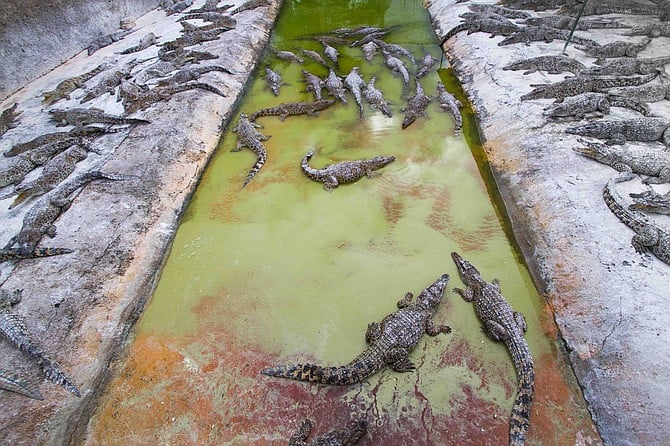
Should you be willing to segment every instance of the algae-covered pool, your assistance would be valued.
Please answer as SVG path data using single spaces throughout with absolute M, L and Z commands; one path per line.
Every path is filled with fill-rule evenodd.
M 409 357 L 417 366 L 416 372 L 400 374 L 387 369 L 358 385 L 340 389 L 261 376 L 260 370 L 270 365 L 301 362 L 343 366 L 365 348 L 366 325 L 392 312 L 407 290 L 416 294 L 445 272 L 452 276 L 450 287 L 461 286 L 449 253 L 456 250 L 477 265 L 487 279 L 500 278 L 503 293 L 528 322 L 527 338 L 535 359 L 536 381 L 529 444 L 573 444 L 596 436 L 579 389 L 557 341 L 553 320 L 508 238 L 479 169 L 463 135 L 454 133 L 454 121 L 433 102 L 427 116 L 401 131 L 401 108 L 414 90 L 413 81 L 408 89 L 385 67 L 378 53 L 370 63 L 363 60 L 360 48 L 341 46 L 338 74 L 345 75 L 356 65 L 366 81 L 378 75 L 377 86 L 392 103 L 393 119 L 367 106 L 362 120 L 351 96 L 347 105 L 338 104 L 316 116 L 258 118 L 267 136 L 268 161 L 246 188 L 240 187 L 256 158 L 248 149 L 233 153 L 237 136 L 228 129 L 184 216 L 154 295 L 138 324 L 128 354 L 112 382 L 90 426 L 87 444 L 285 444 L 304 418 L 315 420 L 315 434 L 339 427 L 353 418 L 365 418 L 371 426 L 361 445 L 505 445 L 517 378 L 505 347 L 485 337 L 472 307 L 449 289 L 434 321 L 452 326 L 452 334 L 424 338 Z M 419 2 L 391 1 L 354 2 L 286 0 L 271 39 L 271 48 L 285 50 L 324 49 L 314 38 L 336 28 L 366 25 L 393 28 L 384 40 L 407 47 L 418 58 L 428 51 L 439 59 L 439 49 L 426 12 Z M 280 61 L 268 50 L 235 115 L 286 102 L 311 100 L 302 81 L 302 68 L 322 77 L 329 71 L 308 59 L 302 64 Z M 316 150 L 312 166 L 389 154 L 397 160 L 379 171 L 381 175 L 328 191 L 302 174 L 299 161 L 310 148 Z M 264 67 L 271 66 L 286 82 L 277 98 L 266 87 Z M 435 70 L 420 80 L 426 93 L 433 96 L 439 77 Z M 471 132 L 473 123 L 468 119 L 464 132 Z

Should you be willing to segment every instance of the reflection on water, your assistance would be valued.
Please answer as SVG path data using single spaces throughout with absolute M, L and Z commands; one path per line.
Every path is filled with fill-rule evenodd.
M 269 378 L 258 373 L 269 365 L 306 361 L 329 365 L 346 364 L 365 348 L 364 335 L 368 323 L 381 320 L 409 290 L 416 294 L 445 271 L 453 276 L 451 286 L 460 286 L 449 252 L 459 251 L 476 264 L 487 280 L 499 276 L 503 292 L 517 310 L 526 313 L 529 343 L 536 361 L 536 392 L 530 431 L 530 444 L 573 444 L 576 438 L 593 436 L 593 428 L 578 389 L 553 336 L 553 322 L 505 234 L 464 136 L 455 134 L 452 119 L 433 102 L 424 116 L 402 131 L 400 109 L 415 86 L 403 91 L 402 81 L 385 68 L 379 54 L 369 64 L 362 59 L 360 49 L 340 46 L 340 76 L 358 65 L 365 80 L 378 75 L 377 86 L 392 103 L 393 119 L 366 106 L 362 122 L 353 99 L 321 112 L 318 117 L 258 118 L 267 136 L 268 161 L 246 188 L 240 187 L 256 156 L 249 150 L 231 153 L 237 137 L 228 131 L 201 182 L 177 234 L 155 294 L 140 321 L 128 355 L 92 423 L 88 444 L 284 444 L 303 418 L 315 419 L 317 432 L 324 432 L 357 417 L 365 417 L 372 426 L 362 445 L 459 444 L 495 445 L 505 443 L 515 384 L 514 369 L 505 347 L 484 338 L 472 306 L 449 290 L 434 320 L 452 326 L 453 334 L 423 339 L 410 357 L 417 366 L 416 372 L 400 374 L 387 369 L 354 387 L 330 388 Z M 286 1 L 272 38 L 274 49 L 322 51 L 322 46 L 310 38 L 335 28 L 365 25 L 395 27 L 385 40 L 406 46 L 418 57 L 426 50 L 440 56 L 428 17 L 417 1 L 350 2 L 347 10 L 339 1 Z M 299 161 L 310 148 L 317 148 L 313 166 L 383 154 L 397 157 L 376 176 L 328 192 L 302 174 Z M 310 100 L 300 70 L 304 68 L 324 78 L 328 71 L 316 63 L 294 64 L 280 63 L 268 52 L 260 66 L 270 65 L 286 80 L 279 98 L 270 95 L 261 69 L 239 106 L 247 113 L 284 102 Z M 432 95 L 439 77 L 435 71 L 421 80 L 427 94 Z

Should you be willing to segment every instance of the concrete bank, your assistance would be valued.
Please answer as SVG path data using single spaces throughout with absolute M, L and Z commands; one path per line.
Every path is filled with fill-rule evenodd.
M 236 101 L 266 44 L 281 3 L 275 0 L 272 4 L 236 14 L 237 26 L 219 38 L 190 48 L 215 54 L 219 58 L 200 63 L 224 66 L 237 74 L 211 72 L 198 79 L 224 91 L 226 98 L 201 90 L 187 90 L 134 115 L 152 122 L 147 125 L 137 125 L 96 139 L 93 145 L 99 154 L 93 153 L 77 167 L 75 174 L 97 169 L 111 173 L 135 175 L 136 179 L 115 182 L 101 181 L 86 186 L 56 223 L 57 233 L 54 238 L 43 237 L 41 245 L 73 249 L 73 254 L 0 265 L 0 278 L 4 290 L 23 289 L 23 300 L 11 309 L 24 319 L 35 340 L 48 355 L 57 361 L 78 386 L 82 398 L 74 397 L 61 387 L 43 379 L 44 375 L 34 360 L 6 342 L 0 343 L 0 355 L 3 359 L 2 369 L 15 373 L 38 388 L 44 396 L 43 402 L 5 391 L 0 393 L 0 443 L 22 445 L 79 443 L 87 422 L 110 373 L 110 365 L 122 350 L 129 331 L 151 294 L 183 209 L 219 139 L 222 127 L 227 125 Z M 20 142 L 28 141 L 43 133 L 59 131 L 49 120 L 48 109 L 90 106 L 102 108 L 108 113 L 121 113 L 120 104 L 107 95 L 83 105 L 78 104 L 85 91 L 78 89 L 69 100 L 62 100 L 47 108 L 41 102 L 43 94 L 65 79 L 89 70 L 104 62 L 122 64 L 133 58 L 155 60 L 159 48 L 154 45 L 139 53 L 122 56 L 115 54 L 135 44 L 151 30 L 165 42 L 180 36 L 179 14 L 167 17 L 163 11 L 154 10 L 137 19 L 136 32 L 90 56 L 84 51 L 49 73 L 32 82 L 0 104 L 2 110 L 17 102 L 20 112 L 19 125 L 2 136 L 0 147 L 3 152 Z M 20 230 L 24 216 L 35 200 L 7 210 L 12 199 L 0 200 L 0 244 L 4 245 Z
M 563 131 L 575 122 L 546 124 L 541 111 L 553 101 L 546 99 L 521 101 L 520 96 L 531 91 L 530 85 L 557 82 L 570 73 L 551 75 L 541 72 L 525 75 L 520 71 L 503 71 L 503 67 L 514 61 L 547 54 L 561 54 L 564 41 L 498 46 L 503 37 L 489 38 L 489 34 L 461 32 L 446 42 L 444 50 L 478 113 L 490 165 L 507 208 L 517 239 L 536 282 L 555 312 L 555 318 L 570 354 L 570 359 L 600 433 L 607 444 L 662 444 L 667 442 L 670 429 L 665 419 L 670 408 L 670 358 L 667 340 L 670 336 L 670 303 L 668 291 L 670 267 L 654 257 L 638 255 L 631 245 L 632 232 L 609 211 L 602 198 L 603 185 L 618 172 L 609 167 L 578 155 L 573 149 L 580 146 L 577 137 Z M 460 22 L 459 15 L 469 11 L 467 3 L 458 4 L 451 0 L 438 0 L 428 6 L 439 39 Z M 590 37 L 602 44 L 619 40 L 638 42 L 643 38 L 622 36 L 622 30 L 593 30 L 576 34 Z M 649 57 L 668 54 L 669 38 L 656 38 L 638 57 Z M 658 23 L 658 16 L 624 16 L 611 14 L 606 17 L 634 24 Z M 570 45 L 568 55 L 591 67 L 595 60 Z M 669 117 L 668 100 L 650 104 L 652 114 Z M 610 119 L 641 116 L 631 110 L 612 108 Z M 667 228 L 667 218 L 660 216 L 656 221 Z M 645 188 L 637 181 L 632 183 L 638 192 Z M 644 144 L 627 144 L 634 149 L 644 149 Z M 533 16 L 546 16 L 557 11 L 547 11 Z M 627 191 L 622 184 L 620 194 L 627 197 Z

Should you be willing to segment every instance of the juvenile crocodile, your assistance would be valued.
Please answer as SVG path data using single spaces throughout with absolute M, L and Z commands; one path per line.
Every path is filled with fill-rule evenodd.
M 339 53 L 336 48 L 335 48 L 322 39 L 320 41 L 324 47 L 324 55 L 333 62 L 335 67 L 338 68 L 339 66 Z
M 318 101 L 322 99 L 322 89 L 324 85 L 324 81 L 317 76 L 313 74 L 308 71 L 303 69 L 302 73 L 305 79 L 306 85 L 306 91 L 311 91 L 314 95 L 316 100 Z
M 576 48 L 585 52 L 588 56 L 596 58 L 596 63 L 600 62 L 601 63 L 607 58 L 630 57 L 635 57 L 648 46 L 652 39 L 653 38 L 646 38 L 643 42 L 635 43 L 620 41 L 613 42 L 603 45 L 601 45 L 593 41 L 583 46 Z
M 202 32 L 207 31 L 211 31 L 215 29 L 219 29 L 219 32 L 224 32 L 223 30 L 227 31 L 236 28 L 236 20 L 232 18 L 227 16 L 221 15 L 221 18 L 206 25 L 201 26 L 197 26 L 185 21 L 180 22 L 183 28 L 182 32 L 194 32 L 198 31 Z
M 302 160 L 301 165 L 303 171 L 311 180 L 324 183 L 324 189 L 329 192 L 336 188 L 341 184 L 354 182 L 365 176 L 371 178 L 377 175 L 376 171 L 396 160 L 394 156 L 379 156 L 368 159 L 341 162 L 334 164 L 329 164 L 320 169 L 311 168 L 308 163 L 314 154 L 314 150 L 310 150 Z
M 380 39 L 373 39 L 372 41 L 381 51 L 395 56 L 404 57 L 408 58 L 412 64 L 417 64 L 416 60 L 412 53 L 404 47 L 400 45 L 388 43 Z
M 166 15 L 169 16 L 174 14 L 179 13 L 192 6 L 194 0 L 183 0 L 176 2 L 172 2 L 172 4 L 164 8 Z
M 601 116 L 609 113 L 611 106 L 628 108 L 639 112 L 646 116 L 649 112 L 649 107 L 643 102 L 605 93 L 588 92 L 567 98 L 562 102 L 552 104 L 544 109 L 543 115 L 552 118 L 571 117 L 581 119 L 588 115 Z
M 417 71 L 414 77 L 418 79 L 428 74 L 438 60 L 431 55 L 431 54 L 427 52 L 417 63 Z
M 523 75 L 530 74 L 539 71 L 545 71 L 550 74 L 560 74 L 567 71 L 577 75 L 587 68 L 584 64 L 570 57 L 563 55 L 546 55 L 520 60 L 503 67 L 503 70 L 526 70 Z
M 453 118 L 455 123 L 455 133 L 461 130 L 463 122 L 462 116 L 460 110 L 463 106 L 461 102 L 448 92 L 442 83 L 438 81 L 436 86 L 437 92 L 437 99 L 440 107 L 449 112 Z
M 117 70 L 111 70 L 110 72 L 100 76 L 100 80 L 89 90 L 86 93 L 80 101 L 80 103 L 84 103 L 106 94 L 113 95 L 116 88 L 121 84 L 121 80 L 130 78 L 132 70 L 135 66 L 142 62 L 141 60 L 134 59 Z
M 370 323 L 364 336 L 369 346 L 362 353 L 347 365 L 338 367 L 325 367 L 309 364 L 300 364 L 274 367 L 261 370 L 265 375 L 307 382 L 336 385 L 351 385 L 362 381 L 387 366 L 398 372 L 409 372 L 415 369 L 415 365 L 409 360 L 409 355 L 425 332 L 430 336 L 436 336 L 441 333 L 448 333 L 452 330 L 447 326 L 434 324 L 431 319 L 438 308 L 450 275 L 444 274 L 424 290 L 412 304 L 413 293 L 408 292 L 402 300 L 397 303 L 398 310 L 388 315 L 379 323 Z
M 361 49 L 364 59 L 369 62 L 372 61 L 373 58 L 379 47 L 373 42 L 369 42 L 361 46 Z
M 150 32 L 141 39 L 138 44 L 128 48 L 116 54 L 129 54 L 137 52 L 142 51 L 157 43 L 158 37 L 154 33 Z
M 466 30 L 468 35 L 476 32 L 489 33 L 491 38 L 498 36 L 507 36 L 520 30 L 520 26 L 509 20 L 505 21 L 494 19 L 481 18 L 483 19 L 467 20 L 454 27 L 445 34 L 441 41 L 440 46 L 444 46 L 445 42 L 457 34 Z
M 225 27 L 232 29 L 236 27 L 237 21 L 233 18 L 220 12 L 212 11 L 211 12 L 193 13 L 189 13 L 182 16 L 177 21 L 182 23 L 187 20 L 198 19 L 202 20 L 206 22 L 210 22 L 210 25 L 203 26 L 198 28 L 199 30 L 203 31 L 220 27 Z
M 644 75 L 658 73 L 667 77 L 664 67 L 670 62 L 670 57 L 642 58 L 636 58 L 624 57 L 611 60 L 600 61 L 600 66 L 593 67 L 583 70 L 582 74 L 598 76 L 606 75 L 615 76 L 627 76 L 639 74 Z
M 0 115 L 0 137 L 9 130 L 16 127 L 18 125 L 15 121 L 21 112 L 17 112 L 18 103 L 14 103 L 12 106 L 4 110 Z
M 564 6 L 566 4 L 566 0 L 501 0 L 500 4 L 513 9 L 525 9 L 529 10 L 542 11 L 554 9 Z
M 128 118 L 107 114 L 102 109 L 96 108 L 73 108 L 69 109 L 53 109 L 49 111 L 51 121 L 56 122 L 56 127 L 60 127 L 69 125 L 77 127 L 81 127 L 95 123 L 116 125 L 139 124 L 150 124 L 150 121 L 134 118 Z
M 309 419 L 305 419 L 300 426 L 292 436 L 289 441 L 288 446 L 350 446 L 354 444 L 367 433 L 367 422 L 364 420 L 353 420 L 346 424 L 343 428 L 331 431 L 325 434 L 315 438 L 311 441 L 307 443 L 307 439 L 313 428 L 313 424 Z
M 630 26 L 614 20 L 608 19 L 593 19 L 589 20 L 583 19 L 578 20 L 569 16 L 561 15 L 548 15 L 550 16 L 536 17 L 529 17 L 522 24 L 536 26 L 542 26 L 560 29 L 571 30 L 574 26 L 576 30 L 605 29 L 613 29 L 630 28 Z
M 384 60 L 385 65 L 393 72 L 396 73 L 402 77 L 404 85 L 407 86 L 409 83 L 409 73 L 406 67 L 402 61 L 389 53 L 382 49 L 382 53 Z
M 197 45 L 206 42 L 220 39 L 222 33 L 231 30 L 225 26 L 206 30 L 197 30 L 186 32 L 181 36 L 171 41 L 166 42 L 162 44 L 158 54 L 175 50 L 179 48 L 183 49 L 188 47 Z
M 651 142 L 661 140 L 666 146 L 670 146 L 670 121 L 660 118 L 644 117 L 646 118 L 638 118 L 618 120 L 609 120 L 597 121 L 575 127 L 569 127 L 565 130 L 567 133 L 597 138 L 606 140 L 607 144 L 623 144 L 627 141 L 638 141 Z
M 77 127 L 67 132 L 54 132 L 41 135 L 27 142 L 15 144 L 14 146 L 4 153 L 4 157 L 10 157 L 18 155 L 22 153 L 37 149 L 49 144 L 60 142 L 71 145 L 72 138 L 76 138 L 81 137 L 93 139 L 114 131 L 100 127 L 88 126 L 86 127 Z
M 191 10 L 190 13 L 214 12 L 222 13 L 225 12 L 235 5 L 229 4 L 225 4 L 219 7 L 220 0 L 206 0 L 202 7 Z
M 426 116 L 426 109 L 431 101 L 430 97 L 426 96 L 419 80 L 416 80 L 416 91 L 415 95 L 409 98 L 406 107 L 401 108 L 401 112 L 404 112 L 405 116 L 401 125 L 402 129 L 406 129 L 410 125 L 420 116 Z
M 656 6 L 629 0 L 602 0 L 594 2 L 587 2 L 583 10 L 581 2 L 571 2 L 561 5 L 559 12 L 574 15 L 579 13 L 583 16 L 611 14 L 646 15 L 657 15 L 659 11 Z
M 247 147 L 255 153 L 257 157 L 257 161 L 246 176 L 243 186 L 244 188 L 261 169 L 267 160 L 267 151 L 262 142 L 267 140 L 271 137 L 264 135 L 255 129 L 262 127 L 254 123 L 247 117 L 246 113 L 241 113 L 238 120 L 238 124 L 233 130 L 237 135 L 238 139 L 236 147 L 230 151 L 240 151 L 243 147 Z
M 344 82 L 345 87 L 351 92 L 354 97 L 356 104 L 358 105 L 360 118 L 364 117 L 363 115 L 362 91 L 366 86 L 366 84 L 362 77 L 359 74 L 359 67 L 356 66 L 352 68 L 349 74 L 345 77 Z
M 98 50 L 122 39 L 129 34 L 133 32 L 132 30 L 124 30 L 102 36 L 96 39 L 88 45 L 87 50 L 89 56 L 96 52 Z
M 530 423 L 530 411 L 533 398 L 535 378 L 533 360 L 529 347 L 524 337 L 527 326 L 523 314 L 514 310 L 502 294 L 500 288 L 498 280 L 494 279 L 491 283 L 485 281 L 474 266 L 454 251 L 450 254 L 455 263 L 460 277 L 465 286 L 465 290 L 454 288 L 467 302 L 474 302 L 477 315 L 484 325 L 483 331 L 493 340 L 503 342 L 510 353 L 515 368 L 518 381 L 516 395 L 510 419 L 509 440 L 510 446 L 523 446 Z
M 0 248 L 0 262 L 12 261 L 45 257 L 68 254 L 73 252 L 73 250 L 64 248 L 37 248 L 31 251 L 29 250 L 24 250 L 17 248 Z
M 158 57 L 162 62 L 170 62 L 174 64 L 178 67 L 182 67 L 189 63 L 197 64 L 201 61 L 206 60 L 218 59 L 220 56 L 204 51 L 189 50 L 187 49 L 178 47 L 170 50 L 159 50 Z
M 591 39 L 584 38 L 574 35 L 570 36 L 570 30 L 564 29 L 558 29 L 545 26 L 532 26 L 528 25 L 520 28 L 498 43 L 498 46 L 502 46 L 520 43 L 525 43 L 528 47 L 532 41 L 542 41 L 550 44 L 554 40 L 570 40 L 578 44 L 583 45 L 594 43 Z
M 647 102 L 658 102 L 666 99 L 670 99 L 670 81 L 663 79 L 660 83 L 652 82 L 639 86 L 625 87 L 615 88 L 610 90 L 610 93 L 637 100 Z
M 577 153 L 610 166 L 620 172 L 644 175 L 648 176 L 642 183 L 651 184 L 670 183 L 670 151 L 647 148 L 643 150 L 631 150 L 610 146 L 597 142 L 592 142 L 584 140 L 579 140 L 583 146 L 574 149 Z
M 315 51 L 304 49 L 302 49 L 301 52 L 303 54 L 307 57 L 317 62 L 323 66 L 327 68 L 330 68 L 329 64 L 323 58 L 320 54 Z
M 13 392 L 38 400 L 44 400 L 44 398 L 38 389 L 34 388 L 28 383 L 15 374 L 11 374 L 1 369 L 0 370 L 0 389 L 1 389 Z
M 79 398 L 80 394 L 75 384 L 61 369 L 60 365 L 54 361 L 44 352 L 40 348 L 34 341 L 23 320 L 20 316 L 11 311 L 12 306 L 20 302 L 22 297 L 20 289 L 11 294 L 5 290 L 0 290 L 0 335 L 17 348 L 35 358 L 45 374 L 47 378 L 56 384 L 60 385 Z
M 334 97 L 338 100 L 345 104 L 347 103 L 344 84 L 340 78 L 336 74 L 333 69 L 330 69 L 328 77 L 324 80 L 324 85 L 329 94 Z
M 277 106 L 259 110 L 253 113 L 249 117 L 249 121 L 254 122 L 258 117 L 273 116 L 278 116 L 281 121 L 283 121 L 289 116 L 303 115 L 314 116 L 318 115 L 318 112 L 323 110 L 329 107 L 335 103 L 335 100 L 327 100 L 324 99 L 310 102 L 297 102 L 283 103 Z
M 301 58 L 291 51 L 285 50 L 274 50 L 273 52 L 277 58 L 278 58 L 285 61 L 295 62 L 300 64 L 304 63 L 304 59 Z
M 252 10 L 259 7 L 268 6 L 272 5 L 272 0 L 249 0 L 235 9 L 228 11 L 231 16 L 239 13 L 245 11 Z
M 392 117 L 392 114 L 390 106 L 387 100 L 384 99 L 383 94 L 380 90 L 375 87 L 376 77 L 377 76 L 373 76 L 370 80 L 364 92 L 364 97 L 372 107 L 377 109 L 383 113 L 387 117 Z
M 206 65 L 208 66 L 186 67 L 179 70 L 171 76 L 158 82 L 158 85 L 162 87 L 177 84 L 182 84 L 190 81 L 197 80 L 204 74 L 215 71 L 233 75 L 236 74 L 223 66 L 213 65 Z
M 624 34 L 631 36 L 638 35 L 642 35 L 650 37 L 670 37 L 670 23 L 666 22 L 660 23 L 655 23 L 647 25 L 636 26 L 626 33 Z
M 551 84 L 530 84 L 534 89 L 530 92 L 521 96 L 521 101 L 545 98 L 556 98 L 559 103 L 566 97 L 573 96 L 583 93 L 590 92 L 602 92 L 615 87 L 643 85 L 656 77 L 656 73 L 644 76 L 618 77 L 602 77 L 580 76 L 573 77 Z
M 200 89 L 216 94 L 223 97 L 226 97 L 225 93 L 213 86 L 202 82 L 194 82 L 181 84 L 156 87 L 147 91 L 142 92 L 136 96 L 124 99 L 124 108 L 127 114 L 131 114 L 140 110 L 144 110 L 157 102 L 169 100 L 175 94 L 189 90 Z
M 615 188 L 616 183 L 627 181 L 635 177 L 632 173 L 624 173 L 609 180 L 603 190 L 603 196 L 606 204 L 613 214 L 636 233 L 631 242 L 636 252 L 643 254 L 650 251 L 658 258 L 667 264 L 670 264 L 670 232 L 663 230 L 654 224 L 643 214 L 635 210 L 627 208 L 623 205 L 623 200 Z
M 630 194 L 634 202 L 629 208 L 634 210 L 652 213 L 670 215 L 670 192 L 662 195 L 654 191 L 647 191 L 637 194 Z
M 47 105 L 49 105 L 63 98 L 70 99 L 70 94 L 79 88 L 83 87 L 87 81 L 108 68 L 107 64 L 104 63 L 97 66 L 97 67 L 90 71 L 81 75 L 66 79 L 58 84 L 55 89 L 44 93 L 44 98 L 42 102 Z
M 265 78 L 267 82 L 268 87 L 272 92 L 275 96 L 279 96 L 280 88 L 282 84 L 284 84 L 280 75 L 267 66 L 265 69 L 266 74 Z
M 473 12 L 484 15 L 485 14 L 494 14 L 510 19 L 527 19 L 531 17 L 529 13 L 506 7 L 497 5 L 483 4 L 469 4 L 468 7 Z
M 28 211 L 24 216 L 22 227 L 17 235 L 11 238 L 5 247 L 7 249 L 14 247 L 32 252 L 45 234 L 53 238 L 56 234 L 56 228 L 53 223 L 59 216 L 69 208 L 76 195 L 77 191 L 92 181 L 104 179 L 114 181 L 131 179 L 135 177 L 129 176 L 107 174 L 99 171 L 94 171 L 80 175 L 41 197 Z

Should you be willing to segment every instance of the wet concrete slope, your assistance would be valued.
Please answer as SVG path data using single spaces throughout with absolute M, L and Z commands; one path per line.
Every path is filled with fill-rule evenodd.
M 669 266 L 654 256 L 637 254 L 631 245 L 632 231 L 621 223 L 606 206 L 602 196 L 603 187 L 617 172 L 612 168 L 581 156 L 572 149 L 581 146 L 576 136 L 565 133 L 566 127 L 584 122 L 545 123 L 542 111 L 553 101 L 546 99 L 521 101 L 520 97 L 533 89 L 529 85 L 557 82 L 570 73 L 555 75 L 539 72 L 525 75 L 520 71 L 503 71 L 503 67 L 517 60 L 548 54 L 560 55 L 565 41 L 559 40 L 500 46 L 503 37 L 489 38 L 489 34 L 461 32 L 447 41 L 444 50 L 477 110 L 490 164 L 513 223 L 516 236 L 537 283 L 554 310 L 556 320 L 593 416 L 606 444 L 665 444 L 670 432 L 665 419 L 669 410 L 670 384 L 668 344 L 670 322 L 668 292 Z M 440 38 L 462 21 L 458 15 L 469 11 L 468 3 L 457 4 L 453 1 L 434 1 L 428 8 Z M 645 38 L 625 36 L 623 30 L 577 31 L 578 36 L 594 39 L 602 44 L 616 41 L 643 42 Z M 634 25 L 659 23 L 658 16 L 608 14 L 606 18 Z M 653 40 L 638 56 L 650 57 L 668 53 L 668 38 L 661 37 Z M 592 67 L 596 59 L 570 45 L 566 54 Z M 640 118 L 639 113 L 613 106 L 607 119 Z M 668 101 L 650 103 L 652 114 L 669 117 Z M 639 150 L 662 149 L 662 143 L 628 143 L 626 147 Z M 634 189 L 639 193 L 645 187 L 636 180 L 619 188 L 622 196 Z M 658 215 L 653 221 L 667 229 L 668 219 Z M 527 11 L 539 17 L 557 13 Z

